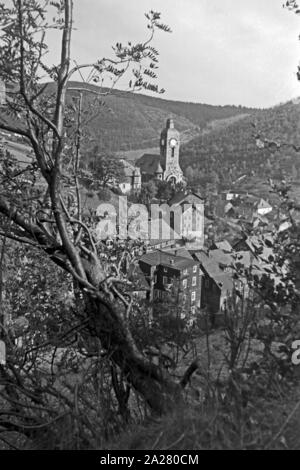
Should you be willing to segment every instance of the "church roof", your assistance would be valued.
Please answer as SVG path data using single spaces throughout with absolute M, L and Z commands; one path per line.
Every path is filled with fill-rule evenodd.
M 144 174 L 151 175 L 155 175 L 159 166 L 161 167 L 160 162 L 160 155 L 150 154 L 144 154 L 138 161 L 137 159 L 136 165 L 140 168 L 142 173 Z

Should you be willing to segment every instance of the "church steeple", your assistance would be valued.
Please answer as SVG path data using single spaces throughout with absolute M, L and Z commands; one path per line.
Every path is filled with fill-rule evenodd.
M 166 124 L 166 128 L 161 132 L 160 147 L 161 163 L 164 170 L 164 180 L 173 180 L 174 182 L 178 182 L 182 180 L 183 176 L 179 163 L 180 138 L 180 134 L 175 128 L 173 119 L 169 118 Z

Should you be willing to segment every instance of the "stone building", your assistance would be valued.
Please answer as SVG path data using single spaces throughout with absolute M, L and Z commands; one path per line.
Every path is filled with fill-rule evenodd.
M 168 119 L 165 128 L 161 133 L 160 140 L 160 154 L 144 154 L 136 163 L 139 168 L 140 168 L 142 177 L 142 182 L 146 182 L 153 179 L 164 181 L 169 181 L 175 184 L 184 181 L 183 173 L 181 169 L 179 161 L 180 149 L 180 133 L 175 128 L 173 119 Z

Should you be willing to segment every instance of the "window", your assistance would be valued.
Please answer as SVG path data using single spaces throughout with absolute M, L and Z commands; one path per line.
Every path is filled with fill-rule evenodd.
M 167 285 L 168 283 L 168 277 L 164 276 L 163 279 L 163 285 Z
M 209 288 L 210 283 L 208 278 L 207 280 L 206 278 L 205 283 L 205 288 Z
M 192 279 L 192 286 L 196 286 L 197 284 L 197 279 L 198 278 L 194 277 Z
M 186 268 L 183 272 L 183 275 L 187 275 L 188 274 L 188 270 Z
M 191 310 L 191 312 L 194 316 L 196 311 L 195 306 L 193 306 L 192 305 Z
M 157 282 L 157 275 L 154 275 L 154 284 L 158 283 Z
M 191 296 L 191 300 L 193 303 L 196 299 L 196 292 L 192 292 Z
M 164 268 L 164 273 L 167 273 L 168 272 L 168 268 Z
M 183 288 L 186 289 L 187 287 L 187 281 L 185 278 L 183 281 Z
M 197 265 L 193 267 L 193 273 L 197 273 Z

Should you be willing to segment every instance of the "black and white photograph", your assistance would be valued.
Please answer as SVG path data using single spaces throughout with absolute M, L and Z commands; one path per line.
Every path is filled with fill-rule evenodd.
M 300 2 L 291 0 L 0 0 L 0 456 L 21 455 L 23 459 L 41 457 L 41 462 L 64 455 L 91 468 L 115 465 L 134 469 L 139 465 L 201 465 L 203 451 L 300 450 Z

